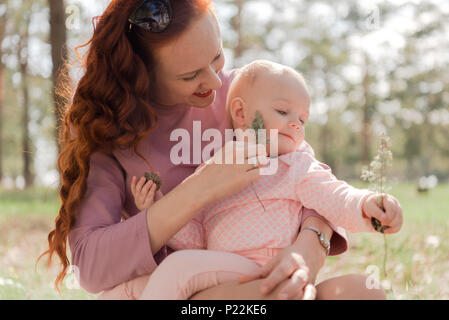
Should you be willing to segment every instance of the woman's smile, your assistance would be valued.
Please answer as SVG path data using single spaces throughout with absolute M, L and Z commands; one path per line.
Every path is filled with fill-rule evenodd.
M 196 93 L 194 93 L 194 95 L 201 98 L 205 98 L 210 96 L 213 92 L 213 90 L 209 90 L 205 91 Z

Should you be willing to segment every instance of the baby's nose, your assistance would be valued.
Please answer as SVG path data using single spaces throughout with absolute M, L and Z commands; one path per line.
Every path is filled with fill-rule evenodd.
M 292 122 L 288 125 L 294 129 L 299 130 L 297 131 L 301 130 L 302 124 L 299 122 Z

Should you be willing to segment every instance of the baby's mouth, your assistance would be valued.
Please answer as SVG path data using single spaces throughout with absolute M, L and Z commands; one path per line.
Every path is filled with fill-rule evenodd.
M 278 133 L 289 138 L 294 142 L 296 143 L 296 140 L 291 136 L 287 134 L 283 133 Z

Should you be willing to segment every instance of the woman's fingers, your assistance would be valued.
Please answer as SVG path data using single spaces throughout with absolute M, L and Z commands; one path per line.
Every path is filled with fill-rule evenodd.
M 263 294 L 266 294 L 270 292 L 280 283 L 285 279 L 290 277 L 296 268 L 292 263 L 286 262 L 284 262 L 277 265 L 261 284 L 261 290 Z
M 310 284 L 307 284 L 304 290 L 304 294 L 302 298 L 304 300 L 315 300 L 316 298 L 316 287 L 312 284 L 308 283 Z
M 253 273 L 245 275 L 240 276 L 239 278 L 239 282 L 241 283 L 250 281 L 266 277 L 277 263 L 278 263 L 278 258 L 274 256 L 269 262 L 264 265 L 257 271 Z M 264 285 L 262 284 L 261 288 Z M 265 291 L 263 290 L 261 289 L 261 291 Z
M 259 161 L 268 160 L 266 159 L 267 155 L 266 148 L 264 145 L 260 144 L 247 144 L 245 149 L 244 151 L 245 159 L 248 159 L 257 157 Z
M 258 271 L 257 273 L 254 273 L 242 275 L 238 278 L 239 283 L 244 283 L 258 279 L 260 279 L 262 276 L 262 271 Z
M 261 173 L 259 168 L 255 168 L 257 169 L 250 170 L 245 173 L 247 179 L 247 183 L 250 183 L 256 181 L 261 177 Z
M 279 292 L 279 299 L 291 299 L 298 296 L 298 295 L 302 295 L 305 286 L 308 280 L 308 275 L 307 271 L 303 269 L 299 269 L 293 273 L 289 280 Z
M 257 157 L 259 162 L 263 164 L 267 164 L 268 162 L 266 148 L 263 144 L 246 143 L 241 141 L 233 141 L 227 143 L 217 154 L 217 156 L 214 162 L 218 162 L 222 164 L 248 164 L 248 159 L 252 158 Z

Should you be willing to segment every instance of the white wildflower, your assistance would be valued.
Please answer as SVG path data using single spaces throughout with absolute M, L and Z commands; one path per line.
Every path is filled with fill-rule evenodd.
M 419 253 L 415 253 L 412 258 L 412 262 L 415 263 L 424 263 L 425 261 L 425 256 Z
M 426 239 L 426 245 L 429 247 L 438 248 L 440 244 L 440 238 L 438 236 L 434 235 L 429 235 Z
M 382 280 L 381 283 L 382 288 L 385 290 L 390 290 L 391 288 L 391 281 L 387 279 L 386 280 Z

